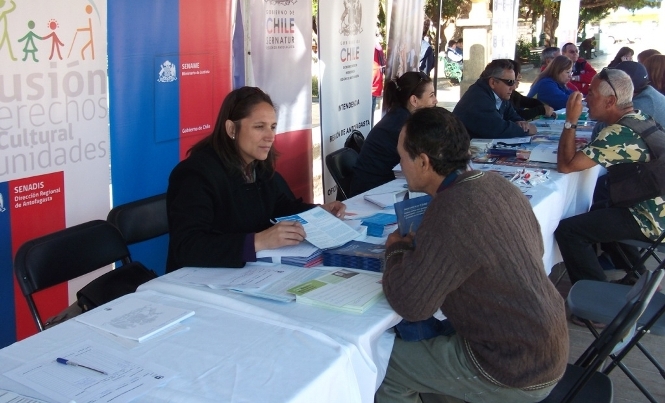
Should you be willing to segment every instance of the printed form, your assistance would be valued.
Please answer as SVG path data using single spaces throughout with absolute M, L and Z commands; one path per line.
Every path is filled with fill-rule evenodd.
M 128 401 L 164 384 L 174 376 L 175 372 L 152 363 L 139 363 L 122 356 L 120 352 L 91 341 L 86 341 L 54 352 L 5 373 L 4 375 L 42 394 L 62 403 L 81 402 L 95 403 Z M 107 373 L 106 375 L 87 368 L 60 364 L 56 360 L 59 356 Z

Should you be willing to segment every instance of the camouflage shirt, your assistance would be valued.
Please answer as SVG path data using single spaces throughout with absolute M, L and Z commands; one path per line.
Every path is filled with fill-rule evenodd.
M 650 158 L 650 153 L 646 144 L 638 134 L 628 127 L 618 124 L 614 124 L 606 127 L 599 133 L 598 137 L 581 150 L 584 154 L 600 165 L 606 168 L 615 164 L 635 162 L 648 162 Z M 629 209 L 641 228 L 642 233 L 650 239 L 656 240 L 665 227 L 665 199 L 659 197 L 634 204 Z M 624 116 L 632 116 L 637 119 L 645 120 L 649 117 L 637 111 Z

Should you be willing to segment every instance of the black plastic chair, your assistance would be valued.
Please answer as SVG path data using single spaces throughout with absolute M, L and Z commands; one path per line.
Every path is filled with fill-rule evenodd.
M 107 217 L 107 221 L 114 225 L 120 232 L 128 245 L 151 239 L 168 233 L 169 230 L 166 203 L 166 194 L 158 195 L 134 201 L 114 207 L 109 213 Z
M 358 153 L 354 150 L 348 147 L 344 147 L 327 155 L 325 159 L 326 165 L 337 185 L 337 200 L 342 201 L 347 199 L 350 194 L 350 190 L 351 180 L 353 176 L 353 167 L 358 157 Z
M 604 329 L 574 364 L 569 364 L 563 378 L 557 385 L 549 396 L 542 403 L 594 402 L 601 403 L 613 401 L 612 383 L 606 373 L 597 372 L 607 357 L 611 355 L 615 349 L 624 347 L 619 345 L 629 338 L 653 297 L 664 275 L 662 268 L 653 273 L 649 272 L 645 274 L 625 297 L 623 306 Z M 591 282 L 587 280 L 577 282 L 570 291 L 571 295 L 581 288 L 580 284 Z
M 637 284 L 633 286 L 595 281 L 582 280 L 577 282 L 570 292 L 568 298 L 568 304 L 572 314 L 582 319 L 594 336 L 599 337 L 598 333 L 590 322 L 608 323 L 621 309 L 626 300 L 630 296 Z M 644 313 L 637 321 L 637 330 L 630 340 L 619 353 L 610 355 L 612 361 L 602 372 L 608 375 L 617 365 L 645 396 L 650 402 L 658 402 L 648 390 L 622 362 L 623 358 L 631 351 L 633 347 L 637 347 L 658 370 L 661 375 L 665 380 L 665 369 L 658 361 L 640 342 L 643 336 L 648 333 L 665 337 L 665 295 L 661 293 L 656 293 L 648 305 Z M 654 273 L 662 273 L 665 263 L 661 263 Z M 638 283 L 644 280 L 641 277 Z
M 33 298 L 33 294 L 55 285 L 63 283 L 121 260 L 122 264 L 130 264 L 129 251 L 121 235 L 115 227 L 102 220 L 94 220 L 58 231 L 26 242 L 18 248 L 14 262 L 14 271 L 20 288 L 26 300 L 39 331 L 43 331 L 45 327 Z

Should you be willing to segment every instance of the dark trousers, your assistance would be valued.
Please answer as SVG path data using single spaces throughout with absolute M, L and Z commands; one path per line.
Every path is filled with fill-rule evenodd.
M 628 208 L 602 208 L 562 220 L 554 233 L 572 284 L 583 279 L 608 281 L 598 260 L 595 245 L 599 243 L 604 244 L 603 248 L 610 256 L 618 269 L 628 270 L 629 266 L 623 261 L 617 248 L 612 242 L 629 239 L 647 242 L 651 242 L 641 231 L 639 225 L 630 212 Z M 632 264 L 638 261 L 640 255 L 636 247 L 621 247 Z

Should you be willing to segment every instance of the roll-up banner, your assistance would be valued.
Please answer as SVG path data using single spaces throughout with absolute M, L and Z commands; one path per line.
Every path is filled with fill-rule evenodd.
M 312 171 L 311 107 L 311 67 L 312 15 L 311 2 L 291 0 L 248 0 L 249 10 L 243 10 L 251 27 L 244 30 L 250 32 L 251 44 L 248 57 L 251 67 L 251 73 L 247 75 L 247 84 L 257 86 L 270 95 L 277 110 L 278 125 L 274 147 L 278 152 L 277 169 L 286 179 L 295 195 L 311 202 L 313 198 Z
M 111 162 L 114 206 L 165 192 L 171 170 L 186 154 L 193 144 L 212 132 L 222 100 L 231 89 L 232 56 L 231 35 L 233 31 L 232 5 L 235 0 L 155 0 L 149 1 L 115 0 L 109 4 L 109 65 L 111 141 Z M 131 246 L 132 256 L 160 274 L 164 272 L 168 239 L 164 237 Z
M 499 59 L 515 59 L 515 45 L 517 41 L 517 22 L 519 2 L 515 0 L 494 0 L 492 14 L 492 60 Z
M 352 131 L 358 129 L 366 137 L 370 130 L 372 69 L 378 6 L 378 0 L 319 1 L 318 20 L 320 84 L 321 147 L 322 161 L 325 161 L 325 156 L 343 147 L 345 140 Z M 335 200 L 337 189 L 335 183 L 326 167 L 323 177 L 324 198 L 326 202 Z
M 580 2 L 579 0 L 561 0 L 559 14 L 561 16 L 567 16 L 564 18 L 560 18 L 558 28 L 557 26 L 556 33 L 557 45 L 560 49 L 565 43 L 577 43 L 578 22 Z
M 3 323 L 0 327 L 0 348 L 35 333 L 36 327 L 13 274 L 13 257 L 20 246 L 26 241 L 82 222 L 105 217 L 109 210 L 109 115 L 106 64 L 107 4 L 105 0 L 0 0 L 0 155 L 0 314 Z M 36 300 L 43 318 L 56 314 L 75 300 L 75 292 L 99 273 L 92 274 L 38 294 Z
M 424 16 L 424 0 L 393 0 L 389 15 L 387 57 L 387 63 L 385 75 L 386 82 L 399 77 L 407 71 L 419 71 L 420 54 Z

